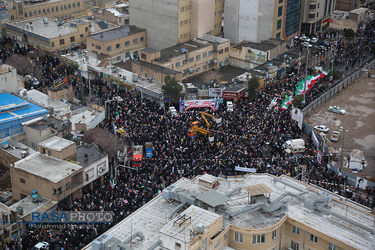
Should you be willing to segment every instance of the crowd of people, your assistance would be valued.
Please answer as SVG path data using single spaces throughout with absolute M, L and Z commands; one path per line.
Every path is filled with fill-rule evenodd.
M 277 176 L 284 175 L 318 185 L 331 191 L 336 192 L 370 207 L 375 208 L 374 189 L 369 188 L 364 198 L 356 189 L 353 193 L 340 187 L 346 180 L 327 168 L 328 159 L 324 156 L 321 162 L 316 158 L 316 150 L 309 135 L 304 134 L 296 122 L 290 119 L 290 110 L 283 110 L 277 107 L 270 108 L 271 99 L 278 98 L 279 106 L 285 95 L 293 95 L 301 78 L 297 76 L 292 76 L 274 82 L 258 92 L 256 99 L 252 101 L 242 99 L 237 102 L 233 112 L 228 111 L 223 102 L 216 111 L 204 109 L 182 112 L 175 116 L 160 107 L 159 103 L 128 92 L 111 85 L 99 78 L 72 82 L 76 95 L 91 96 L 89 101 L 104 106 L 106 101 L 118 96 L 122 99 L 107 104 L 107 116 L 100 126 L 104 130 L 113 131 L 114 125 L 118 128 L 122 127 L 125 131 L 120 138 L 130 147 L 134 145 L 143 145 L 147 142 L 153 142 L 153 157 L 144 159 L 142 165 L 137 171 L 130 169 L 120 169 L 114 189 L 110 189 L 108 174 L 105 178 L 104 185 L 100 185 L 99 181 L 95 182 L 93 189 L 85 188 L 82 197 L 70 203 L 65 201 L 58 204 L 58 210 L 67 211 L 96 211 L 109 210 L 114 212 L 114 225 L 149 201 L 165 188 L 182 177 L 190 178 L 207 173 L 217 176 L 222 175 L 238 175 L 237 167 L 254 168 L 259 173 L 269 173 Z M 22 236 L 22 241 L 15 239 L 6 245 L 10 249 L 29 249 L 41 241 L 49 241 L 51 249 L 79 249 L 86 245 L 110 228 L 113 224 L 93 224 L 88 227 L 84 226 L 70 225 L 63 228 L 32 228 Z M 335 62 L 337 66 L 347 62 L 352 66 L 367 59 L 370 37 L 373 31 L 366 28 L 361 36 L 368 37 L 348 45 L 339 40 Z M 55 79 L 61 76 L 71 69 L 52 56 L 41 57 L 45 86 L 50 86 Z M 193 121 L 199 121 L 201 128 L 205 126 L 200 111 L 206 111 L 221 119 L 220 125 L 209 118 L 212 140 L 198 133 L 193 139 L 187 135 Z M 297 157 L 286 154 L 282 144 L 290 137 L 295 138 L 305 138 L 306 151 Z M 326 91 L 329 87 L 329 76 L 319 80 L 306 95 L 307 104 Z M 341 37 L 338 32 L 331 35 Z

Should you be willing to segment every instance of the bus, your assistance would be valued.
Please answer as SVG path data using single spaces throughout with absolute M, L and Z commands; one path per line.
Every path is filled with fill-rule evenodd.
M 133 167 L 140 167 L 142 166 L 143 154 L 143 146 L 141 145 L 135 145 L 133 149 L 133 154 L 132 163 Z

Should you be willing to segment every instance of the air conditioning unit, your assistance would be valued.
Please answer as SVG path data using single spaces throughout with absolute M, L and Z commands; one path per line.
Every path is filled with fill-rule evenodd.
M 25 158 L 27 155 L 28 154 L 27 151 L 22 151 L 21 154 L 21 158 Z
M 205 63 L 210 64 L 212 62 L 209 60 Z
M 102 174 L 103 173 L 105 172 L 105 167 L 103 166 L 99 166 L 98 169 L 98 173 Z

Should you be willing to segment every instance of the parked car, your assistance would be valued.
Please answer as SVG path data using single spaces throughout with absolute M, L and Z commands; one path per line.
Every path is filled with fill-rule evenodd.
M 25 78 L 25 79 L 28 84 L 39 85 L 39 81 L 37 80 L 38 79 L 30 75 L 26 75 Z
M 314 129 L 319 131 L 322 132 L 327 133 L 329 130 L 329 128 L 323 125 L 317 125 L 313 127 L 315 128 Z
M 307 42 L 303 42 L 302 45 L 302 46 L 310 48 L 313 46 L 311 44 Z
M 338 141 L 340 134 L 341 133 L 337 131 L 333 131 L 330 138 L 331 141 L 336 142 Z
M 310 43 L 315 43 L 319 40 L 317 38 L 313 37 L 312 39 L 311 37 Z
M 48 243 L 44 241 L 42 242 L 40 242 L 35 245 L 31 250 L 44 250 L 49 249 L 49 243 Z
M 343 114 L 343 116 L 346 112 L 345 110 L 337 106 L 330 106 L 329 109 L 329 111 L 334 112 L 339 114 Z

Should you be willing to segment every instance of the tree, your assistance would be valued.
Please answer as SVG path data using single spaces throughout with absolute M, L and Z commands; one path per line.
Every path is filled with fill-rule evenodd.
M 351 39 L 355 37 L 355 33 L 353 29 L 344 29 L 343 36 L 346 38 Z
M 249 101 L 253 101 L 256 97 L 257 95 L 257 91 L 256 91 L 259 87 L 260 86 L 258 77 L 252 76 L 250 80 L 249 78 L 248 85 L 248 95 Z
M 222 81 L 223 80 L 223 76 L 222 75 L 219 71 L 215 70 L 210 70 L 206 72 L 205 72 L 202 77 L 204 83 L 210 84 L 212 80 L 213 81 L 216 83 L 218 83 Z
M 33 70 L 31 66 L 26 57 L 23 56 L 18 54 L 14 54 L 7 58 L 6 63 L 16 68 L 18 74 L 25 75 L 32 75 Z
M 302 103 L 304 99 L 302 95 L 297 95 L 293 97 L 293 101 L 292 102 L 293 106 L 298 107 L 296 108 L 300 108 L 302 107 Z
M 162 87 L 163 90 L 165 95 L 171 99 L 172 98 L 178 98 L 182 90 L 182 86 L 177 82 L 175 78 L 170 76 L 166 76 L 164 79 L 164 84 Z M 171 100 L 168 101 L 171 102 Z

